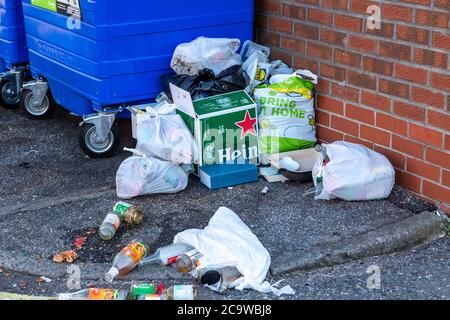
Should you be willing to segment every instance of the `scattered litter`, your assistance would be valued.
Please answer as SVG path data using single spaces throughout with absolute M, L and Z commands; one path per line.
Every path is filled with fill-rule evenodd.
M 266 188 L 265 186 L 261 192 L 261 194 L 266 195 L 268 193 L 269 189 L 270 188 L 266 186 Z
M 138 225 L 142 222 L 144 215 L 143 211 L 139 208 L 125 202 L 119 202 L 113 207 L 113 211 L 107 215 L 105 219 L 101 225 L 99 229 L 99 235 L 103 240 L 107 241 L 112 239 L 123 221 L 131 225 Z
M 25 289 L 27 286 L 28 285 L 26 281 L 22 280 L 21 280 L 18 285 L 19 288 L 21 289 Z
M 72 263 L 77 259 L 78 255 L 74 250 L 70 250 L 68 251 L 62 252 L 57 254 L 53 256 L 53 261 L 57 263 L 64 263 L 64 262 L 68 263 Z
M 338 198 L 349 201 L 356 201 L 375 200 L 387 198 L 392 191 L 395 183 L 395 171 L 392 165 L 386 157 L 364 146 L 346 142 L 341 141 L 322 146 L 322 152 L 313 169 L 314 182 L 316 187 L 316 200 L 329 200 Z
M 113 260 L 113 264 L 111 268 L 105 275 L 105 281 L 111 282 L 118 276 L 127 274 L 131 272 L 138 265 L 139 261 L 147 255 L 148 251 L 148 246 L 142 241 L 138 241 L 133 241 L 119 252 Z
M 154 264 L 166 266 L 175 263 L 177 258 L 181 255 L 194 249 L 192 247 L 182 243 L 174 244 L 160 248 L 152 255 L 144 258 L 139 262 L 139 267 L 141 267 L 150 264 Z
M 49 278 L 42 276 L 43 277 L 36 278 L 36 283 L 49 283 L 53 281 Z
M 210 221 L 208 226 L 204 230 L 197 229 L 187 230 L 175 236 L 174 243 L 184 243 L 193 247 L 204 255 L 203 266 L 205 268 L 212 267 L 216 268 L 235 267 L 243 276 L 229 286 L 240 291 L 247 289 L 253 289 L 260 292 L 267 293 L 272 293 L 278 296 L 285 294 L 295 294 L 294 290 L 288 286 L 281 289 L 277 289 L 265 280 L 269 270 L 271 262 L 270 254 L 251 231 L 234 212 L 227 208 L 221 207 L 216 213 Z
M 78 236 L 72 244 L 75 248 L 76 251 L 80 251 L 86 243 L 87 237 L 79 236 Z
M 300 164 L 296 161 L 294 160 L 290 157 L 285 157 L 280 161 L 280 165 L 282 169 L 285 169 L 291 171 L 296 171 L 300 168 Z
M 284 176 L 289 180 L 304 183 L 313 182 L 312 171 L 314 166 L 321 154 L 314 148 L 309 148 L 311 149 L 298 150 L 284 153 L 275 154 L 269 155 L 269 161 L 273 168 L 278 169 L 280 174 Z
M 288 181 L 289 179 L 281 174 L 278 169 L 271 166 L 272 167 L 261 167 L 260 170 L 260 175 L 264 177 L 267 181 L 271 183 L 282 182 Z
M 58 295 L 58 300 L 118 300 L 130 300 L 129 298 L 131 294 L 128 290 L 102 289 L 104 288 L 91 288 L 87 289 L 72 293 L 64 293 Z

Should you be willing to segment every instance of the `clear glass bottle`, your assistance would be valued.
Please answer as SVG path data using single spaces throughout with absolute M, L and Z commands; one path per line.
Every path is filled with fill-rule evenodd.
M 105 289 L 99 288 L 91 288 L 89 289 L 85 289 L 77 292 L 71 293 L 64 293 L 58 295 L 58 300 L 130 300 L 130 293 L 126 290 Z
M 180 243 L 178 244 L 174 244 L 158 249 L 154 255 L 147 257 L 139 262 L 139 267 L 146 266 L 144 265 L 152 264 L 167 265 L 175 263 L 177 258 L 181 255 L 194 249 L 190 246 L 185 244 Z
M 143 211 L 139 208 L 130 204 L 123 202 L 118 202 L 113 208 L 113 212 L 109 213 L 106 217 L 99 229 L 99 234 L 102 239 L 106 241 L 110 240 L 114 237 L 122 222 L 125 222 L 132 225 L 136 225 L 141 224 L 144 216 Z
M 201 266 L 202 262 L 203 255 L 199 252 L 196 250 L 192 250 L 178 257 L 176 261 L 176 267 L 179 272 L 184 273 L 188 273 Z
M 176 285 L 166 289 L 161 296 L 161 300 L 186 300 L 184 301 L 193 300 L 198 300 L 198 287 L 193 285 Z
M 108 214 L 101 225 L 99 229 L 99 235 L 101 239 L 107 241 L 112 239 L 115 235 L 121 224 L 121 219 L 120 215 L 114 212 Z
M 112 267 L 105 275 L 105 281 L 112 282 L 118 275 L 124 275 L 130 273 L 147 254 L 148 250 L 147 246 L 144 242 L 140 241 L 132 241 L 129 245 L 121 250 L 118 255 L 114 258 Z

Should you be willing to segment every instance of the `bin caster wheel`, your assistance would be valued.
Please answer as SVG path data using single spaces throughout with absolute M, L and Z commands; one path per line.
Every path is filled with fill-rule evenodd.
M 118 126 L 114 123 L 110 131 L 106 140 L 102 142 L 97 140 L 95 125 L 86 123 L 82 126 L 79 138 L 79 143 L 81 148 L 85 154 L 94 159 L 105 158 L 112 156 L 118 148 L 120 143 L 120 139 Z
M 8 81 L 4 81 L 0 83 L 0 103 L 4 108 L 9 109 L 16 109 L 19 107 L 20 103 L 20 92 L 17 92 L 13 93 L 11 89 L 10 82 Z
M 54 101 L 50 91 L 47 92 L 42 102 L 39 106 L 33 104 L 32 95 L 33 97 L 32 90 L 27 89 L 23 89 L 20 100 L 20 106 L 31 119 L 46 119 L 50 118 L 53 114 L 56 108 L 56 102 Z

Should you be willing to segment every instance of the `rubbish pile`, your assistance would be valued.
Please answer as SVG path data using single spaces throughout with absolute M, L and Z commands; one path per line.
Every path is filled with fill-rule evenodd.
M 385 157 L 363 146 L 345 142 L 317 145 L 315 114 L 317 75 L 307 70 L 295 71 L 281 61 L 270 61 L 270 48 L 248 41 L 241 46 L 239 39 L 213 39 L 201 37 L 189 43 L 179 45 L 175 51 L 171 65 L 176 74 L 164 75 L 161 79 L 163 90 L 155 104 L 131 106 L 133 136 L 138 142 L 134 149 L 124 148 L 133 154 L 121 164 L 116 176 L 117 197 L 127 199 L 154 194 L 180 192 L 187 188 L 190 174 L 195 174 L 206 187 L 213 190 L 259 181 L 260 175 L 270 182 L 298 181 L 303 182 L 314 182 L 314 188 L 304 195 L 313 194 L 318 201 L 338 198 L 349 201 L 374 200 L 388 197 L 394 186 L 395 170 Z M 266 280 L 271 263 L 270 254 L 251 231 L 233 211 L 223 207 L 218 210 L 205 229 L 187 230 L 176 235 L 172 244 L 160 248 L 152 255 L 144 239 L 137 239 L 121 250 L 113 260 L 111 269 L 105 274 L 105 280 L 112 283 L 115 279 L 151 265 L 172 266 L 182 273 L 190 275 L 201 284 L 214 291 L 221 293 L 228 289 L 244 290 L 249 289 L 277 295 L 295 294 L 289 286 L 280 289 Z M 129 291 L 91 288 L 76 293 L 60 295 L 59 299 L 115 300 L 133 299 L 144 300 L 192 300 L 198 298 L 198 286 L 175 286 L 165 289 L 152 283 L 134 284 Z M 141 209 L 120 201 L 106 217 L 98 232 L 103 240 L 111 240 L 122 223 L 140 225 L 144 216 Z M 270 188 L 266 186 L 261 193 L 266 195 Z
M 271 293 L 278 295 L 295 293 L 289 286 L 279 289 L 275 288 L 279 282 L 272 285 L 265 280 L 269 271 L 271 260 L 269 253 L 251 231 L 234 212 L 222 206 L 215 214 L 205 229 L 195 229 L 187 230 L 175 236 L 173 244 L 160 248 L 153 254 L 149 255 L 149 249 L 144 240 L 134 240 L 121 250 L 114 258 L 110 270 L 105 273 L 105 281 L 112 283 L 118 277 L 125 276 L 137 268 L 144 268 L 148 266 L 155 265 L 174 267 L 181 273 L 190 275 L 201 284 L 214 291 L 221 293 L 228 289 L 244 290 L 251 289 L 265 293 Z M 163 285 L 156 286 L 152 283 L 133 284 L 130 291 L 100 288 L 91 288 L 72 293 L 65 293 L 58 296 L 60 300 L 193 300 L 198 299 L 198 286 L 194 285 L 173 286 L 165 290 Z M 136 207 L 120 201 L 114 208 L 114 212 L 125 219 L 134 223 L 142 221 L 142 210 Z M 111 240 L 110 234 L 116 231 L 119 223 L 112 229 L 108 228 L 106 240 Z M 105 228 L 110 222 L 103 223 L 100 229 Z
M 180 192 L 187 187 L 189 174 L 194 173 L 207 188 L 213 190 L 259 181 L 260 175 L 270 182 L 282 182 L 290 180 L 301 182 L 315 182 L 316 200 L 338 198 L 351 201 L 387 198 L 392 190 L 395 173 L 388 160 L 383 156 L 363 146 L 342 142 L 323 146 L 323 150 L 329 150 L 331 161 L 323 161 L 322 146 L 317 144 L 315 115 L 317 75 L 308 70 L 294 70 L 280 60 L 270 61 L 271 49 L 247 40 L 242 46 L 238 39 L 214 39 L 201 37 L 191 42 L 182 44 L 176 48 L 170 65 L 176 73 L 162 76 L 161 80 L 164 90 L 153 105 L 131 106 L 133 134 L 137 141 L 136 149 L 125 149 L 135 154 L 124 162 L 117 173 L 117 196 L 124 199 L 157 193 L 169 193 Z M 361 179 L 347 179 L 356 174 L 355 166 L 365 173 Z M 335 165 L 341 159 L 355 165 Z

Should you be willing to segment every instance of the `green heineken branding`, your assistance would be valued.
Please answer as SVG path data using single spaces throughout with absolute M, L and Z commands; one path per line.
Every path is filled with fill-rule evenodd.
M 314 87 L 313 84 L 298 77 L 294 76 L 282 82 L 271 85 L 264 85 L 260 86 L 255 89 L 255 97 L 259 110 L 259 127 L 260 149 L 262 154 L 268 154 L 277 153 L 309 148 L 313 147 L 316 142 L 316 134 L 313 91 Z
M 194 135 L 201 149 L 199 166 L 205 165 L 229 163 L 244 163 L 248 162 L 257 164 L 258 160 L 258 132 L 256 104 L 245 91 L 240 91 L 195 101 L 192 103 L 194 110 L 193 115 L 181 110 L 177 111 L 181 116 Z

